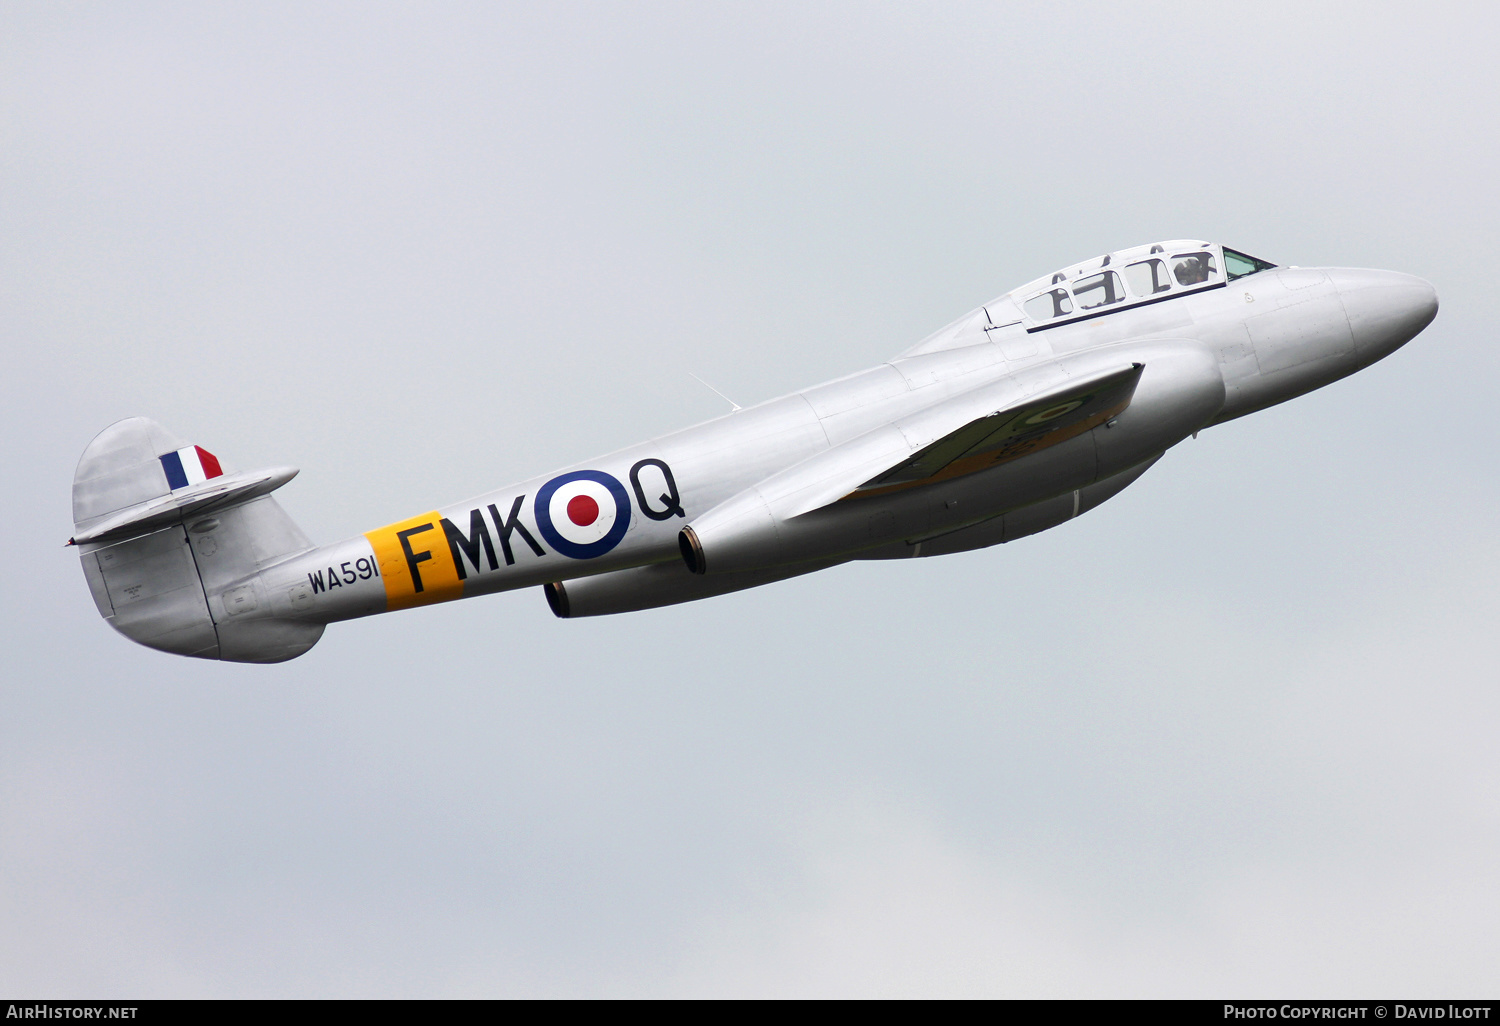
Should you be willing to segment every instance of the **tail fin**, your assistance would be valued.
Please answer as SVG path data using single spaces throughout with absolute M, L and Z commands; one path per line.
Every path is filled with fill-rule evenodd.
M 79 546 L 83 570 L 100 613 L 117 631 L 148 647 L 184 655 L 244 662 L 279 662 L 304 653 L 320 638 L 324 624 L 273 616 L 258 575 L 260 569 L 313 547 L 310 541 L 268 494 L 298 473 L 292 467 L 245 473 L 228 472 L 209 451 L 184 443 L 152 420 L 134 417 L 108 427 L 89 444 L 79 462 L 73 485 L 74 543 Z

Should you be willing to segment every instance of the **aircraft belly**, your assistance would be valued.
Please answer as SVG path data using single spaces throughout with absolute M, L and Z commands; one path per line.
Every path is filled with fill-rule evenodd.
M 1076 490 L 1016 509 L 960 529 L 886 546 L 860 555 L 861 559 L 926 557 L 958 553 L 1010 542 L 1060 525 L 1097 507 L 1129 486 L 1157 461 L 1155 457 L 1132 468 Z

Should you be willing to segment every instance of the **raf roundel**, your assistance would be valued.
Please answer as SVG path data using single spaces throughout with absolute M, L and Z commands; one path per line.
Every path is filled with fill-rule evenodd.
M 537 492 L 534 507 L 535 519 L 544 538 L 560 554 L 577 559 L 589 559 L 605 554 L 617 546 L 628 529 L 631 513 L 629 497 L 623 485 L 613 476 L 599 471 L 585 470 L 562 475 L 546 483 Z

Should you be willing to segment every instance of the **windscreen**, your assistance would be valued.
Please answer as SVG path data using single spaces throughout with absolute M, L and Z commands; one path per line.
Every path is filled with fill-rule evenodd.
M 1228 280 L 1233 280 L 1277 266 L 1271 263 L 1224 247 L 1223 254 Z

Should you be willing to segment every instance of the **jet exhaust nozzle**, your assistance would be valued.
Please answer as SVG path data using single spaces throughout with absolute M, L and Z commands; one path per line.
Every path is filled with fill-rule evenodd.
M 570 599 L 564 582 L 549 582 L 543 585 L 543 590 L 550 608 L 556 617 L 565 619 L 572 616 Z
M 706 562 L 702 546 L 696 533 L 691 526 L 682 528 L 678 536 L 678 546 L 684 562 L 690 572 L 700 575 L 706 574 L 707 570 Z

